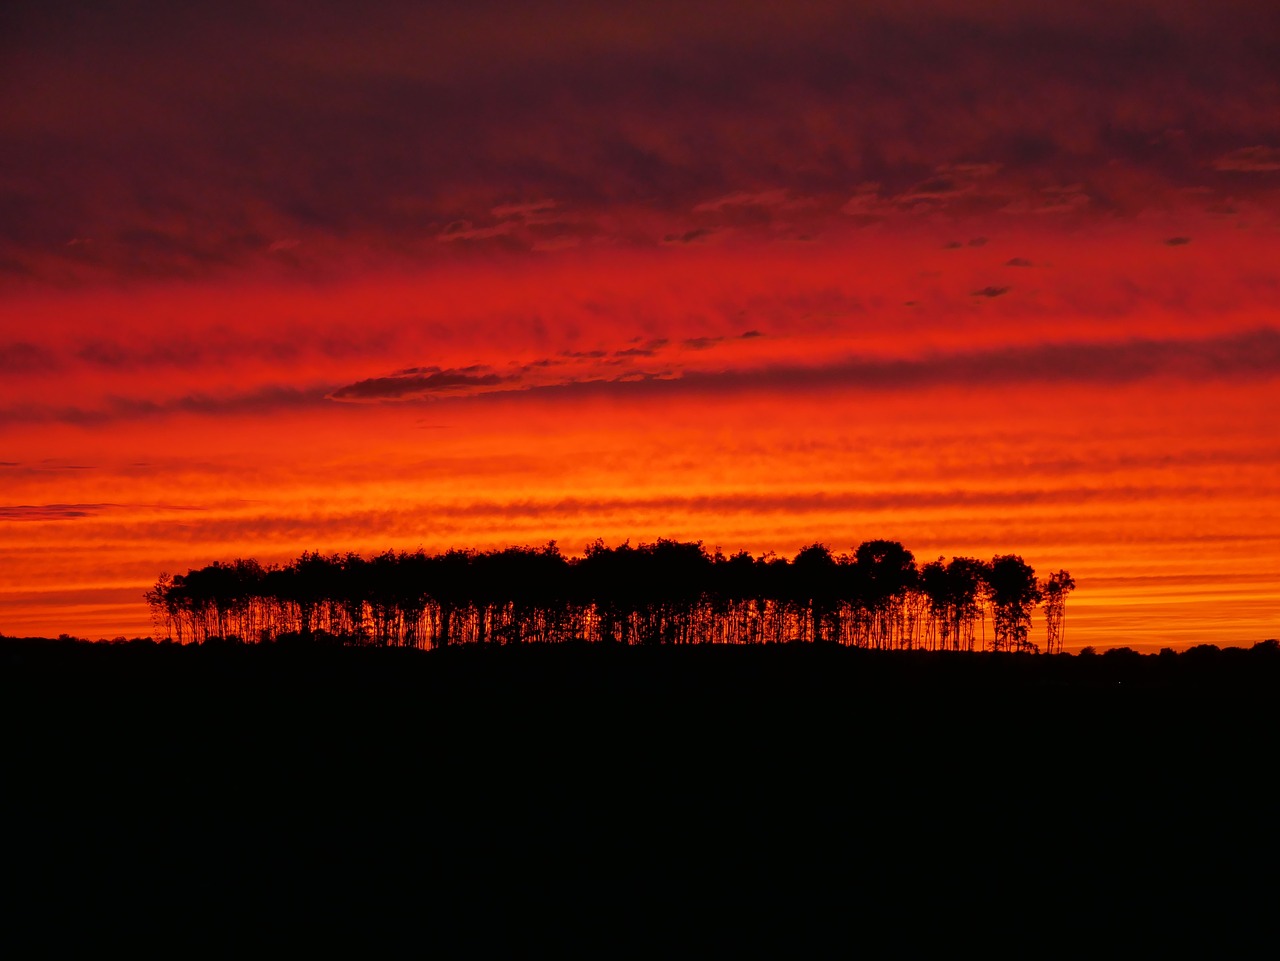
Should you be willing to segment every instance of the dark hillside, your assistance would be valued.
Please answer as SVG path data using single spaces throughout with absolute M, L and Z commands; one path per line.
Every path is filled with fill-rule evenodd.
M 1247 897 L 1273 849 L 1280 656 L 1272 647 L 1148 658 L 1122 653 L 1088 657 L 866 651 L 825 645 L 659 648 L 558 645 L 436 651 L 265 646 L 100 645 L 6 641 L 0 648 L 7 809 L 28 896 L 124 899 L 94 923 L 118 927 L 137 907 L 199 918 L 212 908 L 345 934 L 371 903 L 383 910 L 452 912 L 507 893 L 560 891 L 617 906 L 660 895 L 681 903 L 727 886 L 770 898 L 890 907 L 941 896 L 952 907 L 1016 898 L 1023 911 L 1041 911 L 1078 896 L 1190 905 L 1212 875 L 1216 893 L 1235 886 Z

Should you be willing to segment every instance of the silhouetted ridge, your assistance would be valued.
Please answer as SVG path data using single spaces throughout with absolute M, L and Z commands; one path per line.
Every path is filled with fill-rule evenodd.
M 852 555 L 834 555 L 822 543 L 805 547 L 791 560 L 773 555 L 708 553 L 701 543 L 662 539 L 637 546 L 593 543 L 581 557 L 565 557 L 555 544 L 484 551 L 453 549 L 441 554 L 385 552 L 376 556 L 304 554 L 286 566 L 263 566 L 251 558 L 213 564 L 180 576 L 163 574 L 147 596 L 158 630 L 180 642 L 234 639 L 245 641 L 311 641 L 432 648 L 461 644 L 512 644 L 576 640 L 624 645 L 822 642 L 877 649 L 1039 651 L 1030 638 L 1033 610 L 1044 602 L 1047 652 L 1061 652 L 1065 597 L 1076 585 L 1063 570 L 1041 582 L 1019 555 L 998 555 L 989 561 L 960 557 L 917 565 L 911 552 L 893 540 L 863 542 Z

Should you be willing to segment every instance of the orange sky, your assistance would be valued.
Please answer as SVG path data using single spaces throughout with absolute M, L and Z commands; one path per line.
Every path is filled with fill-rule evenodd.
M 444 3 L 437 22 L 374 16 L 354 27 L 337 8 L 290 32 L 285 17 L 218 21 L 210 31 L 161 12 L 117 44 L 127 24 L 20 10 L 20 49 L 0 79 L 0 498 L 0 634 L 150 634 L 142 593 L 160 574 L 241 556 L 284 561 L 303 551 L 558 543 L 575 554 L 589 541 L 680 537 L 735 551 L 791 553 L 818 539 L 840 552 L 872 538 L 900 539 L 918 558 L 1019 552 L 1043 575 L 1065 566 L 1079 585 L 1068 606 L 1066 646 L 1247 644 L 1280 634 L 1280 323 L 1280 123 L 1273 12 L 1240 2 L 1207 22 L 1190 6 L 1064 4 L 1050 15 L 996 3 L 921 4 L 937 16 L 921 21 L 873 4 L 852 21 L 840 5 L 808 4 L 781 25 L 761 6 L 741 4 L 736 28 L 665 5 L 629 5 L 614 18 L 531 21 L 513 5 L 495 3 L 486 27 Z M 410 53 L 435 46 L 493 52 L 492 70 Z M 231 37 L 244 60 L 233 71 L 218 55 Z M 550 41 L 534 50 L 517 40 L 535 29 Z M 187 40 L 189 67 L 167 52 Z

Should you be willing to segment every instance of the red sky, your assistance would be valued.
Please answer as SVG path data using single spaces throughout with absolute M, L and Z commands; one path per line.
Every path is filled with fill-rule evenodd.
M 1280 12 L 1273 3 L 566 3 L 541 12 L 504 0 L 352 9 L 350 4 L 8 4 L 0 25 L 0 633 L 150 634 L 142 593 L 160 574 L 243 555 L 282 561 L 302 551 L 496 545 L 680 537 L 732 550 L 792 552 L 818 539 L 840 552 L 872 537 L 901 539 L 920 558 L 1019 552 L 1043 574 L 1064 566 L 1075 575 L 1066 646 L 1245 644 L 1280 634 Z

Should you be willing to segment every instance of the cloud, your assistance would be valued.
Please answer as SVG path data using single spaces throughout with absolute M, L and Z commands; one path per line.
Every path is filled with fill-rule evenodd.
M 1082 212 L 1093 204 L 1093 199 L 1083 184 L 1075 183 L 1067 185 L 1057 185 L 1042 187 L 1037 190 L 1022 192 L 1000 209 L 1007 214 L 1056 215 L 1070 214 Z
M 97 407 L 70 406 L 56 407 L 28 403 L 0 409 L 0 426 L 25 424 L 58 423 L 87 428 L 123 421 L 178 415 L 215 416 L 261 416 L 314 407 L 327 402 L 328 388 L 299 388 L 281 385 L 268 385 L 250 391 L 221 395 L 191 394 L 173 398 L 156 400 L 136 397 L 109 397 Z
M 663 238 L 663 242 L 667 244 L 688 244 L 711 237 L 717 232 L 706 228 L 695 228 L 686 231 L 680 234 L 666 234 Z
M 854 356 L 819 364 L 786 363 L 720 369 L 675 368 L 637 369 L 614 377 L 558 378 L 552 368 L 521 364 L 505 375 L 479 365 L 462 368 L 403 368 L 412 373 L 367 379 L 336 388 L 297 388 L 272 384 L 248 392 L 220 396 L 196 394 L 171 399 L 111 398 L 96 408 L 23 405 L 0 409 L 0 426 L 52 422 L 92 428 L 117 421 L 180 415 L 217 417 L 264 416 L 290 411 L 386 401 L 447 403 L 520 402 L 523 398 L 572 401 L 608 397 L 641 399 L 650 396 L 760 392 L 798 393 L 829 390 L 888 392 L 953 387 L 996 390 L 1012 385 L 1080 383 L 1115 386 L 1157 378 L 1188 380 L 1266 380 L 1280 376 L 1280 331 L 1263 328 L 1202 339 L 1135 339 L 1112 341 L 1050 343 L 909 357 Z M 605 365 L 658 353 L 641 346 L 623 358 L 602 360 Z
M 1203 487 L 1164 488 L 1135 486 L 1121 487 L 1098 487 L 1076 486 L 1053 489 L 977 490 L 961 488 L 946 490 L 890 490 L 867 492 L 842 491 L 833 493 L 790 492 L 770 493 L 732 491 L 702 496 L 534 499 L 503 502 L 467 502 L 431 506 L 429 513 L 449 517 L 597 517 L 615 514 L 659 513 L 756 514 L 826 514 L 851 511 L 885 511 L 905 509 L 944 509 L 958 507 L 1001 507 L 1030 504 L 1078 504 L 1088 502 L 1127 503 L 1150 500 L 1154 495 L 1176 493 L 1205 495 L 1210 491 Z
M 1033 262 L 1028 259 L 1021 257 L 1014 257 L 1007 260 L 1004 266 L 1022 268 L 1028 268 L 1033 266 Z
M 1275 170 L 1280 125 L 1270 100 L 1280 16 L 1271 6 L 1225 0 L 1211 11 L 1139 0 L 1100 5 L 1078 0 L 1013 8 L 1007 4 L 802 2 L 784 19 L 767 0 L 697 4 L 558 4 L 536 11 L 508 0 L 479 5 L 385 3 L 374 13 L 332 9 L 312 17 L 289 1 L 241 18 L 237 7 L 197 0 L 188 17 L 144 1 L 145 35 L 103 12 L 82 16 L 72 30 L 32 4 L 7 20 L 4 92 L 33 92 L 0 115 L 7 174 L 1 189 L 3 284 L 101 283 L 124 277 L 227 277 L 243 271 L 313 276 L 375 264 L 409 266 L 576 243 L 643 246 L 695 242 L 721 226 L 781 240 L 890 219 L 993 211 L 1101 215 L 1158 209 L 1188 185 L 1224 190 L 1223 172 Z M 1269 177 L 1231 177 L 1232 194 L 1265 190 Z
M 913 358 L 853 357 L 820 365 L 784 364 L 739 369 L 636 372 L 625 379 L 600 379 L 523 387 L 476 397 L 472 401 L 504 401 L 522 393 L 553 398 L 589 398 L 597 396 L 709 394 L 754 391 L 789 393 L 838 389 L 877 392 L 893 392 L 938 388 L 992 389 L 1023 384 L 1086 384 L 1117 386 L 1157 378 L 1174 378 L 1187 381 L 1220 380 L 1269 380 L 1280 376 L 1280 330 L 1263 329 L 1202 339 L 1134 339 L 1111 342 L 1065 342 L 939 354 Z
M 147 510 L 190 512 L 203 512 L 209 510 L 204 507 L 183 505 L 101 503 L 72 503 L 68 504 L 24 505 L 0 505 L 0 520 L 17 521 L 48 521 L 71 520 L 94 517 L 111 512 L 132 512 L 140 509 Z
M 36 472 L 86 471 L 96 469 L 95 465 L 59 463 L 53 459 L 44 459 L 37 464 L 39 465 L 34 465 L 29 469 Z
M 574 519 L 606 524 L 610 518 L 626 518 L 628 527 L 642 520 L 646 527 L 688 514 L 714 517 L 779 515 L 791 517 L 903 511 L 941 511 L 1024 506 L 1133 505 L 1173 496 L 1199 499 L 1221 492 L 1211 487 L 1191 484 L 1147 485 L 1074 485 L 1011 489 L 952 488 L 939 490 L 900 488 L 834 492 L 731 490 L 702 495 L 665 494 L 642 496 L 490 498 L 436 501 L 411 509 L 335 511 L 318 515 L 274 514 L 192 518 L 184 527 L 196 543 L 304 541 L 314 547 L 317 539 L 333 538 L 350 545 L 354 531 L 357 540 L 376 540 L 391 533 L 419 538 L 426 529 L 435 537 L 474 537 L 478 530 L 504 538 L 513 537 L 513 522 L 532 521 L 548 526 Z M 152 537 L 165 531 L 161 524 L 143 521 L 131 526 L 133 536 Z M 1162 542 L 1167 535 L 1147 532 L 1143 537 Z M 1207 534 L 1189 539 L 1212 541 L 1221 535 Z M 1232 536 L 1230 540 L 1252 540 L 1251 536 Z M 1181 533 L 1172 536 L 1185 541 L 1189 535 Z
M 1184 236 L 1175 236 L 1166 239 L 1164 242 L 1167 246 L 1184 246 L 1191 243 L 1191 238 Z
M 1007 293 L 1012 289 L 1008 286 L 994 286 L 990 285 L 972 292 L 972 296 L 979 297 L 994 298 L 1002 296 Z
M 15 375 L 41 373 L 56 370 L 59 366 L 53 354 L 46 349 L 27 342 L 16 342 L 7 344 L 0 344 L 0 373 Z
M 641 338 L 634 338 L 632 342 L 639 345 L 613 351 L 613 358 L 632 358 L 651 357 L 655 356 L 669 345 L 669 338 L 652 338 L 643 342 Z
M 506 221 L 485 227 L 475 227 L 466 221 L 460 221 L 448 225 L 438 236 L 441 241 L 469 241 L 488 240 L 498 238 L 509 238 L 517 231 L 518 225 L 511 221 Z
M 554 200 L 547 199 L 539 201 L 499 205 L 492 208 L 491 212 L 494 217 L 500 220 L 506 220 L 515 218 L 523 220 L 540 219 L 557 206 Z
M 112 505 L 104 504 L 48 504 L 46 505 L 0 505 L 0 520 L 11 521 L 46 521 L 71 520 L 95 516 Z
M 785 206 L 791 201 L 785 188 L 765 191 L 734 193 L 697 204 L 693 208 L 693 213 L 722 213 L 728 208 L 743 208 L 747 207 L 776 208 Z
M 688 338 L 682 341 L 682 346 L 688 349 L 695 350 L 706 350 L 714 347 L 721 343 L 726 338 L 720 337 L 715 337 L 704 336 L 700 337 Z
M 1280 171 L 1280 148 L 1261 145 L 1239 148 L 1216 159 L 1212 166 L 1219 171 L 1236 172 L 1263 172 L 1267 173 Z
M 520 376 L 499 374 L 480 364 L 463 368 L 447 369 L 436 367 L 417 367 L 407 368 L 388 377 L 371 378 L 338 388 L 327 396 L 332 400 L 352 402 L 371 401 L 392 401 L 421 398 L 441 394 L 455 394 L 500 386 L 518 380 Z
M 168 322 L 163 329 L 150 331 L 144 336 L 135 334 L 135 339 L 90 337 L 57 348 L 25 342 L 0 345 L 0 372 L 8 374 L 31 374 L 64 372 L 78 364 L 106 372 L 153 371 L 160 368 L 191 370 L 201 367 L 225 367 L 252 358 L 278 363 L 295 363 L 307 358 L 353 359 L 386 353 L 401 334 L 383 329 L 308 330 L 306 338 L 292 332 L 262 335 L 251 329 L 237 329 L 223 323 L 201 332 L 173 328 Z M 80 320 L 82 328 L 89 324 Z

